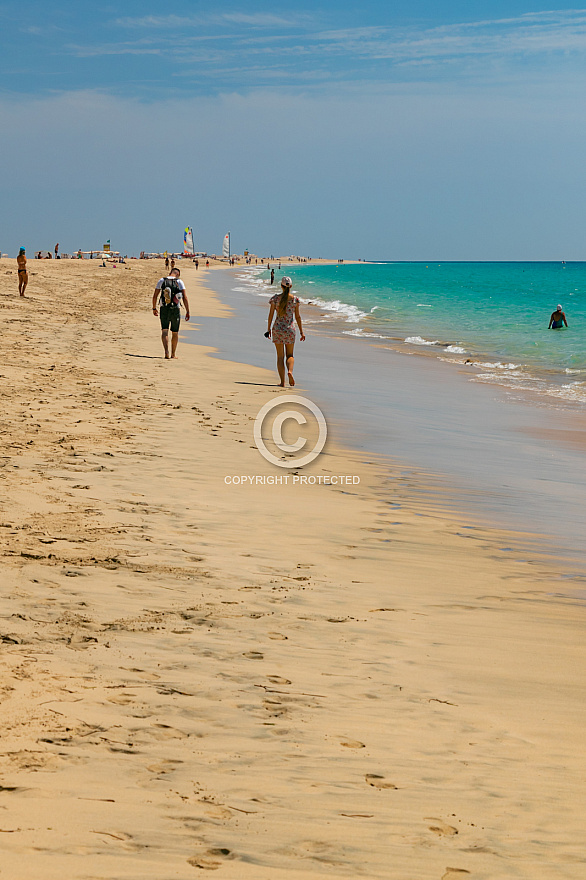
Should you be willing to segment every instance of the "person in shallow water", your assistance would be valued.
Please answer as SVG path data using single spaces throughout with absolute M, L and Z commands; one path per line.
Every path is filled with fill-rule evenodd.
M 548 329 L 561 329 L 564 325 L 568 328 L 568 326 L 565 314 L 562 309 L 562 306 L 558 304 L 556 309 L 551 315 Z
M 285 387 L 285 367 L 286 369 L 290 386 L 295 386 L 293 375 L 295 334 L 294 322 L 295 320 L 299 328 L 301 341 L 305 341 L 299 309 L 299 299 L 292 294 L 292 280 L 286 276 L 281 279 L 281 293 L 273 296 L 269 299 L 270 307 L 268 322 L 268 329 L 264 336 L 272 339 L 276 349 L 277 359 L 277 365 L 280 381 L 280 387 Z M 271 328 L 274 316 L 275 318 L 274 324 Z

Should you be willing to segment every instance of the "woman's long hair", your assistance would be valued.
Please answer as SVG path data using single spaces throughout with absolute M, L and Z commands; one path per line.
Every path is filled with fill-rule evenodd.
M 277 313 L 279 317 L 283 317 L 286 313 L 287 304 L 291 287 L 282 286 L 282 292 L 279 299 L 277 306 Z

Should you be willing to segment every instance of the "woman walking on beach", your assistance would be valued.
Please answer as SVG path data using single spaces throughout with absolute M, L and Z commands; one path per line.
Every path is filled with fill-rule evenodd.
M 21 247 L 18 254 L 17 259 L 18 275 L 19 293 L 21 297 L 25 297 L 25 292 L 28 281 L 28 276 L 26 255 L 24 247 Z
M 291 278 L 284 276 L 281 281 L 281 293 L 271 296 L 268 323 L 267 338 L 271 338 L 276 348 L 277 360 L 277 367 L 280 379 L 280 387 L 285 387 L 285 371 L 287 371 L 289 386 L 294 386 L 295 382 L 293 377 L 295 333 L 294 322 L 295 320 L 299 328 L 301 341 L 305 341 L 299 309 L 299 298 L 291 293 L 292 283 Z

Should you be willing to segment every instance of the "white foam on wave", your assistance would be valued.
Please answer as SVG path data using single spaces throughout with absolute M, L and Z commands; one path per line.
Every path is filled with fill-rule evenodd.
M 573 401 L 586 402 L 586 382 L 573 382 L 571 383 L 562 385 L 561 388 L 548 389 L 547 393 L 552 396 L 561 397 L 566 400 Z
M 465 354 L 467 353 L 465 349 L 463 347 L 455 345 L 447 345 L 444 351 L 456 354 Z
M 345 317 L 345 321 L 349 323 L 358 323 L 367 315 L 356 307 L 338 300 L 329 301 L 325 301 L 319 298 L 308 300 L 300 297 L 301 301 L 306 304 L 310 304 L 337 315 Z
M 356 337 L 365 337 L 383 339 L 387 339 L 388 337 L 378 334 L 373 333 L 366 331 L 361 328 L 355 328 L 351 330 L 342 331 L 346 335 L 350 335 Z
M 433 346 L 441 344 L 439 340 L 430 341 L 423 338 L 419 336 L 415 336 L 411 337 L 407 337 L 404 341 L 406 344 L 410 344 L 426 346 Z
M 519 370 L 523 366 L 519 364 L 496 362 L 477 362 L 472 365 L 482 369 L 515 370 Z

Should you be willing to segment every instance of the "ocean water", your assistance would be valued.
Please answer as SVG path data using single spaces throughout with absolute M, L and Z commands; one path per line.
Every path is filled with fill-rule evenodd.
M 586 401 L 586 263 L 533 262 L 521 263 L 389 263 L 325 266 L 304 265 L 286 269 L 294 281 L 294 290 L 302 301 L 317 305 L 322 310 L 319 320 L 324 327 L 346 325 L 340 332 L 408 352 L 429 355 L 467 365 L 477 381 L 498 383 L 513 389 L 536 392 L 552 404 L 563 401 L 583 407 Z M 246 289 L 265 296 L 279 287 L 268 288 L 268 272 L 248 272 Z M 547 330 L 550 316 L 558 303 L 562 305 L 570 327 L 555 331 Z
M 494 523 L 518 533 L 523 546 L 538 544 L 545 554 L 574 562 L 582 573 L 586 527 L 584 450 L 586 441 L 586 407 L 577 395 L 566 398 L 556 396 L 569 386 L 586 378 L 569 373 L 552 358 L 545 363 L 527 358 L 524 368 L 512 369 L 460 366 L 470 356 L 446 351 L 447 345 L 460 341 L 460 337 L 425 330 L 437 324 L 408 323 L 418 318 L 417 303 L 432 303 L 414 295 L 415 307 L 403 324 L 396 318 L 373 318 L 387 293 L 390 274 L 412 269 L 414 264 L 379 265 L 287 268 L 302 299 L 320 306 L 301 308 L 308 339 L 295 347 L 297 390 L 318 405 L 326 417 L 329 438 L 363 452 L 388 457 L 434 504 L 470 513 L 475 521 Z M 258 387 L 259 405 L 275 395 L 270 378 L 260 380 L 247 374 L 246 364 L 270 369 L 276 382 L 274 346 L 265 337 L 268 298 L 280 288 L 270 285 L 267 272 L 258 266 L 214 272 L 209 280 L 223 303 L 229 306 L 231 317 L 199 318 L 185 327 L 187 339 L 214 349 L 218 357 L 244 365 L 236 370 L 234 388 L 250 383 Z M 492 325 L 495 341 L 491 352 L 488 332 L 482 338 L 473 325 L 465 342 L 469 351 L 478 351 L 475 363 L 512 363 L 510 349 L 501 348 L 502 362 L 497 359 L 500 338 Z M 562 340 L 574 333 L 578 342 L 582 339 L 580 313 L 561 299 L 570 322 L 570 331 L 534 331 Z M 544 394 L 518 392 L 497 381 L 481 380 L 482 375 L 508 378 L 509 374 L 523 375 L 532 391 L 537 385 Z M 393 484 L 381 488 L 381 498 L 394 499 Z M 404 342 L 414 335 L 437 345 L 420 345 Z M 551 312 L 546 294 L 545 328 Z M 544 315 L 535 307 L 536 319 Z

